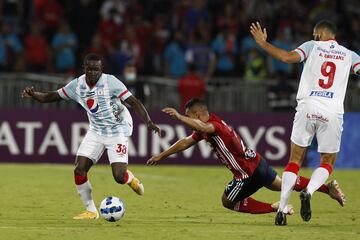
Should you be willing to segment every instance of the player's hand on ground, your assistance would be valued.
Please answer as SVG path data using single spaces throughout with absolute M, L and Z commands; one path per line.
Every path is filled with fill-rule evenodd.
M 147 163 L 145 164 L 150 165 L 156 165 L 159 163 L 157 162 L 161 160 L 161 159 L 160 155 L 156 155 L 152 157 L 147 161 Z
M 29 87 L 27 87 L 23 90 L 21 94 L 22 98 L 30 98 L 34 96 L 34 94 L 35 90 L 33 86 Z
M 263 30 L 259 22 L 255 22 L 257 23 L 252 23 L 250 27 L 250 31 L 255 41 L 260 45 L 263 43 L 265 43 L 267 39 L 267 32 L 265 27 Z
M 148 129 L 155 132 L 156 133 L 160 136 L 161 136 L 161 131 L 159 127 L 151 121 L 149 121 L 147 125 Z
M 172 117 L 176 118 L 177 119 L 178 119 L 180 115 L 177 111 L 176 109 L 172 108 L 164 108 L 162 111 L 166 113 Z

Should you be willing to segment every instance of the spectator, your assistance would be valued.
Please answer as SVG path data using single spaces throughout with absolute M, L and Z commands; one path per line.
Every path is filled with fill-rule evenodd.
M 223 12 L 217 19 L 217 25 L 218 31 L 222 31 L 220 30 L 225 29 L 229 32 L 235 35 L 237 35 L 238 31 L 239 31 L 240 25 L 239 15 L 237 11 L 238 10 L 236 4 L 229 2 L 225 4 Z
M 211 22 L 210 21 L 210 18 L 209 13 L 206 7 L 206 1 L 204 0 L 195 0 L 191 2 L 191 4 L 190 8 L 186 11 L 185 15 L 187 26 L 187 32 L 188 34 L 194 31 L 195 29 L 198 25 L 199 20 L 202 19 L 207 23 Z
M 235 62 L 237 51 L 237 45 L 235 39 L 235 35 L 231 33 L 226 30 L 219 32 L 216 38 L 212 43 L 211 46 L 217 57 L 217 63 L 216 68 L 215 75 L 220 76 L 233 76 L 235 72 Z
M 37 18 L 41 21 L 45 28 L 45 33 L 48 41 L 50 41 L 58 28 L 64 15 L 64 10 L 60 4 L 57 0 L 44 0 L 42 1 L 35 1 L 35 12 L 37 16 Z
M 124 72 L 125 66 L 129 63 L 133 56 L 133 54 L 131 51 L 130 47 L 126 41 L 122 41 L 113 47 L 109 49 L 109 63 L 108 68 L 109 66 L 109 71 L 116 75 L 122 75 Z
M 170 35 L 170 33 L 169 28 L 164 24 L 169 21 L 167 21 L 164 15 L 157 14 L 153 23 L 152 28 L 152 38 L 153 44 L 152 43 L 153 52 L 153 64 L 155 72 L 158 75 L 163 73 L 162 53 L 164 52 L 165 44 L 165 42 L 169 39 Z
M 45 37 L 41 31 L 41 27 L 39 23 L 33 23 L 31 28 L 31 32 L 25 36 L 24 44 L 25 46 L 25 58 L 26 70 L 30 72 L 45 72 L 48 68 L 48 61 L 49 47 Z
M 186 72 L 187 71 L 186 66 L 185 55 L 186 45 L 183 34 L 181 31 L 176 31 L 172 40 L 165 49 L 164 53 L 165 71 L 165 75 L 175 78 L 182 77 Z
M 105 50 L 106 49 L 110 48 L 116 44 L 122 39 L 121 33 L 123 32 L 123 27 L 121 23 L 117 19 L 117 13 L 115 9 L 112 9 L 109 14 L 109 18 L 102 18 L 99 23 L 98 26 L 98 32 L 100 33 Z
M 192 42 L 187 49 L 185 56 L 188 65 L 189 64 L 193 64 L 195 67 L 195 71 L 207 82 L 209 81 L 213 74 L 215 68 L 216 60 L 215 55 L 211 48 L 207 45 L 203 38 L 203 37 L 199 31 L 196 31 L 194 35 L 194 40 L 193 38 Z
M 0 31 L 0 63 L 1 67 L 0 68 L 4 71 L 11 71 L 16 70 L 13 68 L 17 67 L 21 59 L 20 58 L 23 52 L 23 47 L 19 37 L 16 35 L 7 23 L 2 23 Z
M 285 32 L 279 31 L 276 36 L 276 37 L 271 43 L 275 46 L 289 51 L 293 49 L 290 42 L 290 33 L 287 31 L 290 29 L 284 29 Z M 290 76 L 292 71 L 292 65 L 284 63 L 274 58 L 271 58 L 272 71 L 276 76 L 276 74 L 280 74 L 282 73 L 288 76 Z
M 7 71 L 7 46 L 5 42 L 4 36 L 1 33 L 0 36 L 0 72 Z
M 202 77 L 197 74 L 196 75 L 195 69 L 196 69 L 194 64 L 190 64 L 188 67 L 188 73 L 184 76 L 178 80 L 178 84 L 177 85 L 178 91 L 180 98 L 180 109 L 183 113 L 184 112 L 186 103 L 191 99 L 195 98 L 199 98 L 200 99 L 204 98 L 206 90 L 206 85 Z
M 76 35 L 72 32 L 68 23 L 63 22 L 59 27 L 59 31 L 55 34 L 52 42 L 52 46 L 55 52 L 55 67 L 58 72 L 74 72 L 76 64 L 76 58 L 75 53 L 77 45 L 77 39 Z
M 144 84 L 144 82 L 139 80 L 137 76 L 137 71 L 135 66 L 129 61 L 124 68 L 123 75 L 124 82 L 131 93 L 145 105 L 150 94 L 150 89 L 148 85 Z
M 123 24 L 123 15 L 125 14 L 126 10 L 126 1 L 124 0 L 106 0 L 102 5 L 100 11 L 101 16 L 105 21 L 108 20 L 112 19 L 116 24 L 121 25 Z
M 81 0 L 79 1 L 72 1 L 73 3 L 72 9 L 70 17 L 72 21 L 71 23 L 76 34 L 78 39 L 79 52 L 81 53 L 85 51 L 89 46 L 93 37 L 97 32 L 95 27 L 99 21 L 99 5 L 100 7 L 99 1 L 95 0 Z M 100 55 L 104 54 L 102 52 Z
M 25 9 L 24 8 L 24 1 L 20 0 L 1 0 L 0 3 L 0 10 L 1 8 L 0 16 L 2 16 L 2 20 L 10 26 L 14 33 L 19 34 L 21 31 L 21 20 L 22 14 Z
M 249 52 L 246 62 L 245 69 L 245 80 L 249 82 L 258 82 L 263 81 L 263 80 L 266 76 L 266 67 L 265 62 L 263 58 L 260 54 L 258 50 L 256 48 L 252 48 Z

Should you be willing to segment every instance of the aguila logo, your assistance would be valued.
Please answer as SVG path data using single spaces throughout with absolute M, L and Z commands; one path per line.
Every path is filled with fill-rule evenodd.
M 91 113 L 95 113 L 97 112 L 99 107 L 97 101 L 94 99 L 90 98 L 88 99 L 87 99 L 86 103 L 88 107 L 91 112 Z

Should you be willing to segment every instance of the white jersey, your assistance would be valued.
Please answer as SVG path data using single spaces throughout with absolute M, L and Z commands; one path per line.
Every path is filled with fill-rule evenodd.
M 121 103 L 120 99 L 123 101 L 132 95 L 131 94 L 123 83 L 113 75 L 105 74 L 103 73 L 94 87 L 89 87 L 85 79 L 85 74 L 79 77 L 74 79 L 64 87 L 56 91 L 64 99 L 71 99 L 79 103 L 87 112 L 90 125 L 89 130 L 98 134 L 98 135 L 110 137 L 115 136 L 131 136 L 133 127 L 132 118 L 127 108 Z
M 354 52 L 340 45 L 334 40 L 330 40 L 326 41 L 309 41 L 304 43 L 295 50 L 301 57 L 301 61 L 305 62 L 301 77 L 297 95 L 297 101 L 299 106 L 302 103 L 309 103 L 317 106 L 330 112 L 340 115 L 344 114 L 344 109 L 343 104 L 345 96 L 349 75 L 351 70 L 356 73 L 360 68 L 360 57 Z

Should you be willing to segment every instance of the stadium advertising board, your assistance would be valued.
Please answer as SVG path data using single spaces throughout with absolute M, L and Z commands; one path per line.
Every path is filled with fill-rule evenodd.
M 81 110 L 2 110 L 0 114 L 0 162 L 73 163 L 78 146 L 85 134 L 88 126 L 87 115 Z M 289 113 L 219 113 L 221 117 L 239 133 L 247 146 L 258 151 L 274 166 L 285 165 L 289 155 L 289 143 L 293 114 Z M 130 164 L 144 164 L 150 156 L 159 152 L 168 147 L 177 140 L 191 134 L 191 130 L 168 116 L 161 112 L 152 112 L 151 115 L 154 121 L 158 123 L 163 133 L 162 137 L 149 133 L 146 127 L 135 114 L 134 118 L 134 131 L 129 143 Z M 342 140 L 342 150 L 339 155 L 337 166 L 344 167 L 360 167 L 359 155 L 354 153 L 356 144 L 360 143 L 360 130 L 357 124 L 360 120 L 360 114 L 348 114 L 345 118 L 344 134 Z M 220 164 L 212 153 L 210 148 L 204 140 L 195 146 L 166 160 L 163 164 L 188 164 L 205 165 Z M 317 164 L 317 156 L 314 161 L 309 161 L 309 164 Z M 100 162 L 107 163 L 106 154 Z
M 73 163 L 78 146 L 85 134 L 88 126 L 87 115 L 81 110 L 64 110 L 60 111 L 52 110 L 2 110 L 0 114 L 0 150 L 1 162 L 30 162 L 67 163 Z M 288 156 L 289 145 L 288 140 L 290 136 L 292 118 L 292 114 L 269 114 L 265 113 L 257 114 L 223 113 L 219 115 L 240 134 L 248 147 L 257 150 L 274 165 L 284 165 Z M 134 116 L 134 131 L 129 144 L 130 163 L 144 164 L 151 155 L 158 153 L 172 144 L 177 140 L 191 134 L 191 130 L 168 116 L 161 112 L 152 112 L 151 116 L 162 130 L 162 137 L 149 133 L 146 127 L 137 116 Z M 205 141 L 201 141 L 198 145 L 174 156 L 163 163 L 172 164 L 218 164 L 218 161 Z M 106 163 L 104 156 L 101 162 Z

